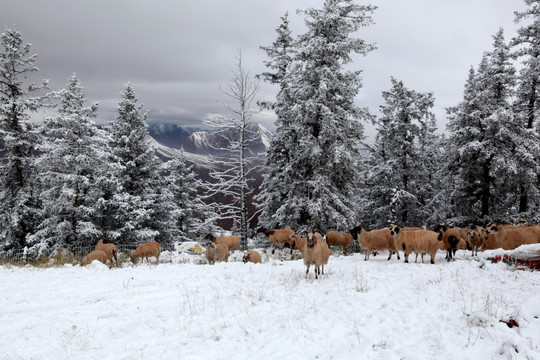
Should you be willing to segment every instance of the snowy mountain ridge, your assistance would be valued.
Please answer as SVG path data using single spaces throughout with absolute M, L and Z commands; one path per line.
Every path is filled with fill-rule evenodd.
M 217 131 L 182 128 L 181 126 L 169 124 L 153 124 L 149 126 L 149 133 L 152 139 L 152 144 L 155 148 L 159 158 L 165 161 L 183 154 L 187 162 L 197 165 L 195 167 L 210 169 L 212 166 L 210 160 L 210 156 L 218 156 L 223 157 L 230 156 L 228 151 L 220 150 L 228 148 L 229 143 L 226 138 L 215 133 Z M 247 157 L 254 157 L 258 154 L 265 154 L 270 144 L 272 133 L 262 125 L 253 123 L 249 125 L 248 130 L 253 136 L 253 140 L 248 145 Z

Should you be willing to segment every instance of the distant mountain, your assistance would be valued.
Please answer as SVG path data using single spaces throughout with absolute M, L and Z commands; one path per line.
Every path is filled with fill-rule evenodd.
M 174 124 L 150 124 L 148 129 L 150 136 L 154 138 L 157 142 L 168 147 L 175 149 L 181 149 L 183 144 L 188 137 L 194 132 L 200 130 L 198 129 L 181 127 L 180 125 Z
M 183 152 L 187 162 L 193 164 L 198 168 L 203 169 L 209 169 L 213 166 L 210 161 L 210 156 L 221 157 L 225 157 L 230 156 L 229 152 L 220 149 L 226 148 L 229 144 L 225 138 L 216 134 L 216 131 L 209 130 L 209 131 L 202 130 L 186 129 L 177 125 L 161 124 L 154 124 L 149 127 L 149 132 L 154 141 L 158 157 L 165 161 L 178 155 Z M 260 124 L 251 124 L 248 128 L 253 140 L 249 143 L 247 155 L 249 157 L 257 156 L 257 154 L 265 154 L 269 146 L 272 135 L 270 131 Z
M 202 154 L 218 156 L 227 156 L 228 151 L 220 150 L 227 148 L 229 144 L 226 138 L 235 138 L 235 134 L 232 130 L 225 136 L 219 135 L 214 131 L 198 131 L 191 134 L 185 141 L 183 145 L 184 151 L 198 154 Z M 256 156 L 260 153 L 265 153 L 270 143 L 272 135 L 269 130 L 259 124 L 250 124 L 247 129 L 251 140 L 248 146 L 248 151 L 247 156 L 250 157 Z

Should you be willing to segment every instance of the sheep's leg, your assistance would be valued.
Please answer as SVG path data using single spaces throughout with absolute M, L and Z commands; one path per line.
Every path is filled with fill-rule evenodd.
M 390 260 L 392 256 L 393 252 L 392 250 L 389 250 L 389 255 L 387 260 Z
M 307 266 L 306 273 L 305 279 L 306 278 L 307 279 L 309 271 L 310 265 L 309 264 L 305 265 Z
M 417 263 L 418 253 L 416 253 L 415 262 L 416 263 Z M 422 263 L 423 261 L 423 254 L 421 255 L 422 259 Z

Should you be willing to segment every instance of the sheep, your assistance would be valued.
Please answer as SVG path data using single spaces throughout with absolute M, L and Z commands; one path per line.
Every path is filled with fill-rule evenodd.
M 389 229 L 387 228 L 369 231 L 366 230 L 360 225 L 350 231 L 354 234 L 353 237 L 358 239 L 359 244 L 365 252 L 365 261 L 369 260 L 369 257 L 372 251 L 376 251 L 389 250 L 388 260 L 391 259 L 393 252 L 396 252 L 398 260 L 400 259 L 399 252 L 396 247 L 394 239 Z
M 156 264 L 159 264 L 159 260 L 161 249 L 161 245 L 157 242 L 149 242 L 139 245 L 136 250 L 132 253 L 131 258 L 131 262 L 135 263 L 137 258 L 146 258 L 147 263 L 149 257 L 156 257 Z
M 261 263 L 261 255 L 256 251 L 248 251 L 244 254 L 243 258 L 243 262 L 245 263 L 249 262 L 256 263 Z
M 105 244 L 103 239 L 100 239 L 97 243 L 95 247 L 95 250 L 101 250 L 105 252 L 107 256 L 107 259 L 111 261 L 111 265 L 112 264 L 112 260 L 114 257 L 117 267 L 118 265 L 118 253 L 117 248 L 114 244 L 110 243 Z
M 456 227 L 450 228 L 445 224 L 440 224 L 435 227 L 435 232 L 439 232 L 438 238 L 443 241 L 445 249 L 447 253 L 446 259 L 449 261 L 453 260 L 455 253 L 457 249 L 457 246 L 461 239 L 465 240 L 466 245 L 466 249 L 471 250 L 470 244 L 463 237 L 467 238 L 465 230 L 465 235 L 463 235 L 464 229 Z
M 431 264 L 435 264 L 435 258 L 437 250 L 443 246 L 442 241 L 438 239 L 439 233 L 429 230 L 402 231 L 399 227 L 395 225 L 391 225 L 391 232 L 395 235 L 396 244 L 400 245 L 404 252 L 405 263 L 408 263 L 408 257 L 411 252 L 416 252 L 416 258 L 415 263 L 417 260 L 418 254 L 421 254 L 422 263 L 424 263 L 423 258 L 424 254 L 430 254 L 431 258 Z
M 540 227 L 533 226 L 529 227 L 511 228 L 506 227 L 502 228 L 497 225 L 493 225 L 487 229 L 488 234 L 493 234 L 495 239 L 496 248 L 501 248 L 505 250 L 512 250 L 522 245 L 529 244 L 540 243 Z
M 344 254 L 346 253 L 346 248 L 350 246 L 352 244 L 353 240 L 353 235 L 350 233 L 344 233 L 336 231 L 328 231 L 325 236 L 327 245 L 330 247 L 331 246 L 338 246 L 342 247 Z
M 303 238 L 295 234 L 294 234 L 289 237 L 290 242 L 291 241 L 292 241 L 292 245 L 291 246 L 294 250 L 298 250 L 303 253 L 305 246 L 306 238 Z
M 264 233 L 272 244 L 273 245 L 272 254 L 274 254 L 276 246 L 279 243 L 287 244 L 291 249 L 290 253 L 292 254 L 293 249 L 292 244 L 292 240 L 291 242 L 290 237 L 296 233 L 291 229 L 267 229 L 262 227 L 257 230 L 257 233 Z
M 213 265 L 216 261 L 223 261 L 228 262 L 229 253 L 227 245 L 222 243 L 217 244 L 213 243 L 209 243 L 206 250 L 206 257 L 209 263 L 209 264 Z
M 322 241 L 321 243 L 322 247 L 321 251 L 322 255 L 322 262 L 321 266 L 322 274 L 324 274 L 324 265 L 327 265 L 329 257 L 333 254 L 332 250 L 329 247 L 326 241 Z
M 325 260 L 327 261 L 325 249 L 324 247 L 327 246 L 322 244 L 324 241 L 322 237 L 319 233 L 315 233 L 309 232 L 306 238 L 306 242 L 303 253 L 303 261 L 307 268 L 306 271 L 306 280 L 309 273 L 309 269 L 311 264 L 315 265 L 315 279 L 318 279 L 318 275 L 320 271 L 321 266 Z
M 480 226 L 476 226 L 476 227 L 468 229 L 467 233 L 467 237 L 470 245 L 472 249 L 472 256 L 478 256 L 478 249 L 482 246 L 483 240 L 485 234 L 485 230 L 484 228 Z
M 91 263 L 95 260 L 98 260 L 103 263 L 106 264 L 108 258 L 106 253 L 102 250 L 95 250 L 86 255 L 82 262 L 83 266 L 87 265 Z
M 229 249 L 233 249 L 238 250 L 240 241 L 239 237 L 235 235 L 216 237 L 210 234 L 209 234 L 205 236 L 205 240 L 209 240 L 217 244 L 222 243 L 226 245 Z

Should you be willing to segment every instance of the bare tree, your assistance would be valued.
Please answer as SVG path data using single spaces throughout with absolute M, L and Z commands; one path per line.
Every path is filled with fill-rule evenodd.
M 207 184 L 208 189 L 207 198 L 221 198 L 223 201 L 216 201 L 215 206 L 218 213 L 219 219 L 233 219 L 233 226 L 239 230 L 241 249 L 247 248 L 248 226 L 248 201 L 253 190 L 251 175 L 258 167 L 256 164 L 257 154 L 250 154 L 249 145 L 256 140 L 257 128 L 251 121 L 253 115 L 260 111 L 251 108 L 259 89 L 259 82 L 244 69 L 242 63 L 241 52 L 236 57 L 237 63 L 236 67 L 232 72 L 227 89 L 219 87 L 223 93 L 233 100 L 234 104 L 220 102 L 221 107 L 231 114 L 230 116 L 216 115 L 203 119 L 203 123 L 216 130 L 214 134 L 223 140 L 222 145 L 210 145 L 216 150 L 220 150 L 220 154 L 212 157 L 214 168 L 209 175 L 214 181 Z

